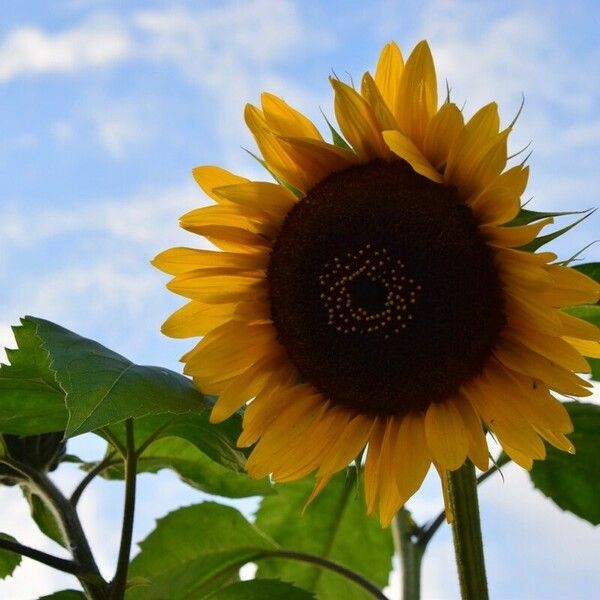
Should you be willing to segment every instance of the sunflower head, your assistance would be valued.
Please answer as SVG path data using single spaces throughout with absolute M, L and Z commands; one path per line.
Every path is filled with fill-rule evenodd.
M 254 182 L 214 166 L 194 169 L 194 178 L 216 204 L 183 215 L 182 227 L 206 238 L 216 249 L 173 248 L 158 255 L 153 264 L 174 277 L 167 287 L 190 301 L 167 320 L 162 330 L 171 337 L 204 337 L 182 360 L 201 392 L 219 395 L 211 420 L 219 422 L 245 406 L 240 446 L 255 445 L 246 465 L 250 475 L 288 482 L 316 472 L 315 494 L 366 447 L 365 488 L 368 511 L 378 508 L 382 524 L 388 524 L 396 511 L 420 486 L 432 462 L 443 477 L 469 459 L 481 469 L 489 467 L 486 431 L 492 431 L 512 460 L 526 468 L 545 456 L 544 440 L 567 452 L 575 450 L 565 435 L 572 430 L 570 418 L 554 394 L 589 396 L 589 384 L 577 374 L 590 371 L 584 356 L 599 356 L 599 329 L 559 310 L 562 306 L 598 301 L 600 287 L 582 274 L 557 262 L 554 253 L 527 251 L 550 218 L 515 224 L 528 178 L 528 166 L 507 164 L 507 141 L 512 125 L 502 130 L 495 102 L 482 107 L 466 123 L 462 111 L 448 99 L 439 106 L 435 68 L 427 42 L 418 43 L 406 62 L 394 42 L 384 46 L 374 76 L 365 72 L 359 91 L 333 78 L 335 116 L 342 134 L 329 144 L 310 120 L 275 95 L 262 94 L 260 108 L 248 104 L 244 116 L 274 182 Z

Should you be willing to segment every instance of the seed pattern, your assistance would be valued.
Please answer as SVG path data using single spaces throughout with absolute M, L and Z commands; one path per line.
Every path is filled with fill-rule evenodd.
M 406 329 L 413 317 L 413 309 L 422 286 L 406 274 L 405 266 L 402 260 L 391 256 L 386 248 L 375 249 L 372 244 L 367 244 L 359 248 L 356 252 L 334 257 L 332 261 L 325 264 L 322 272 L 319 276 L 319 282 L 322 289 L 320 296 L 324 308 L 328 314 L 328 324 L 342 334 L 384 334 L 385 339 Z

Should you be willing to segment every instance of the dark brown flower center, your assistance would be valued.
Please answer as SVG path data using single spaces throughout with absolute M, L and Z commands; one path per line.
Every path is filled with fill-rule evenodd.
M 273 250 L 268 275 L 272 316 L 280 341 L 305 380 L 316 386 L 331 402 L 371 415 L 401 414 L 413 409 L 424 409 L 432 402 L 443 401 L 467 380 L 480 373 L 505 322 L 500 285 L 489 249 L 481 238 L 471 210 L 458 200 L 456 189 L 437 184 L 415 173 L 406 163 L 377 161 L 335 173 L 316 185 L 288 214 Z

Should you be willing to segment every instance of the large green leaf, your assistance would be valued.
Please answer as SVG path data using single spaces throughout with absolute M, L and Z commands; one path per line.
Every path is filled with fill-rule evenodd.
M 179 437 L 163 437 L 150 445 L 143 453 L 138 462 L 138 472 L 150 472 L 154 473 L 166 468 L 174 470 L 188 484 L 207 493 L 226 497 L 237 498 L 270 493 L 272 489 L 268 479 L 257 481 L 242 472 L 235 472 L 210 459 L 191 442 Z M 110 479 L 123 479 L 124 473 L 122 462 L 104 471 L 103 476 Z
M 68 590 L 62 590 L 49 595 L 38 598 L 38 600 L 85 600 L 86 598 L 85 594 L 80 591 L 70 589 Z
M 50 369 L 48 353 L 42 348 L 41 340 L 36 333 L 36 324 L 23 318 L 22 325 L 13 327 L 17 349 L 6 349 L 9 365 L 0 364 L 0 432 L 25 436 L 65 430 L 68 417 L 63 391 L 55 379 L 54 372 Z
M 98 429 L 124 420 L 130 417 L 135 418 L 151 414 L 170 413 L 182 413 L 201 410 L 207 403 L 188 378 L 164 368 L 138 365 L 92 340 L 83 337 L 46 320 L 27 316 L 24 321 L 36 324 L 36 332 L 50 356 L 50 367 L 55 371 L 57 380 L 65 392 L 69 418 L 65 433 L 69 437 Z
M 338 562 L 361 574 L 381 587 L 387 586 L 393 552 L 393 544 L 390 528 L 382 529 L 376 519 L 366 515 L 364 501 L 357 485 L 355 471 L 351 469 L 349 478 L 343 472 L 335 476 L 325 489 L 303 513 L 303 509 L 313 486 L 313 481 L 306 479 L 293 483 L 274 486 L 277 493 L 263 499 L 256 520 L 257 526 L 278 543 L 288 549 L 315 554 Z M 290 581 L 304 588 L 315 592 L 318 598 L 343 598 L 347 600 L 365 600 L 370 597 L 365 591 L 336 574 L 302 563 L 278 560 L 260 561 L 257 576 L 267 578 L 279 578 Z
M 0 548 L 0 580 L 10 576 L 19 565 L 22 559 L 21 555 Z M 0 539 L 7 540 L 15 542 L 16 540 L 11 536 L 0 532 Z
M 563 509 L 571 512 L 595 525 L 600 524 L 600 406 L 588 403 L 571 402 L 565 403 L 574 425 L 574 432 L 569 436 L 576 448 L 576 455 L 571 455 L 549 447 L 546 461 L 536 461 L 530 475 L 534 485 Z
M 288 583 L 277 580 L 261 579 L 263 580 L 256 580 L 237 582 L 212 593 L 201 600 L 307 600 L 314 600 L 315 596 L 306 590 L 299 588 Z
M 229 583 L 242 565 L 260 556 L 263 552 L 275 549 L 276 545 L 250 523 L 235 509 L 214 503 L 205 503 L 179 509 L 158 520 L 155 530 L 140 544 L 141 552 L 132 560 L 129 576 L 146 578 L 150 586 L 133 587 L 128 593 L 127 598 L 140 599 L 169 598 L 174 600 L 179 598 L 201 597 L 200 592 L 207 593 L 216 589 L 224 583 Z

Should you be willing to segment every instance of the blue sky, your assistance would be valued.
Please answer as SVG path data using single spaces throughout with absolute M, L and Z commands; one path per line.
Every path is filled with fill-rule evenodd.
M 333 103 L 327 77 L 333 70 L 343 78 L 373 68 L 381 45 L 393 38 L 407 51 L 424 36 L 430 41 L 442 86 L 447 78 L 455 101 L 469 114 L 488 100 L 498 100 L 504 123 L 510 122 L 525 94 L 525 107 L 511 141 L 514 152 L 532 140 L 530 195 L 534 209 L 576 210 L 598 206 L 600 138 L 600 52 L 597 46 L 598 2 L 556 2 L 472 2 L 467 0 L 301 2 L 270 0 L 202 2 L 10 1 L 0 4 L 0 345 L 11 345 L 9 326 L 25 313 L 45 317 L 99 341 L 140 363 L 161 364 L 178 370 L 177 360 L 190 344 L 162 337 L 159 324 L 182 302 L 164 289 L 165 278 L 149 266 L 149 259 L 168 246 L 199 244 L 200 240 L 177 229 L 178 216 L 207 201 L 193 183 L 189 171 L 198 164 L 219 164 L 250 177 L 265 177 L 241 148 L 254 146 L 241 118 L 245 102 L 256 102 L 262 89 L 277 93 L 324 125 L 319 108 L 331 116 Z M 587 598 L 600 586 L 597 557 L 600 534 L 578 519 L 556 509 L 530 488 L 526 475 L 511 467 L 506 469 L 505 480 L 489 481 L 481 491 L 492 597 L 507 599 Z M 103 483 L 84 499 L 83 512 L 105 567 L 110 572 L 120 516 L 119 486 Z M 457 596 L 450 537 L 445 531 L 434 541 L 425 561 L 424 598 L 452 598 Z M 141 508 L 136 531 L 138 539 L 150 529 L 154 518 L 174 507 L 201 499 L 168 475 L 141 478 L 148 493 L 161 489 L 160 502 Z M 0 596 L 17 600 L 70 585 L 69 579 L 29 562 L 12 579 L 0 583 Z M 26 515 L 14 490 L 0 489 L 0 529 L 10 533 L 23 528 L 23 540 L 56 551 L 25 525 L 13 526 Z M 564 258 L 598 238 L 599 217 L 594 215 L 553 247 Z M 416 514 L 428 519 L 440 505 L 439 489 L 433 478 L 411 503 Z M 92 457 L 100 444 L 75 442 L 79 451 Z M 593 246 L 583 254 L 586 260 L 600 260 L 600 246 Z M 77 473 L 66 469 L 60 481 L 71 486 Z

